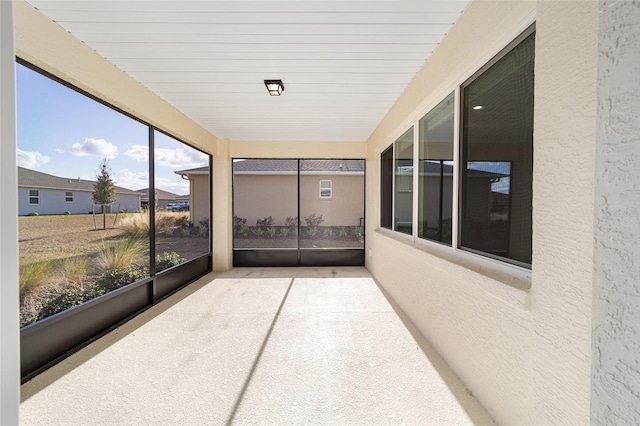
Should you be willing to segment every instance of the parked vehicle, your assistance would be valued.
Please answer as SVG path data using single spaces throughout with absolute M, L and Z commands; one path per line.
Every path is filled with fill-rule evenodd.
M 189 202 L 179 202 L 181 203 L 176 203 L 171 206 L 171 211 L 177 212 L 182 211 L 189 211 Z

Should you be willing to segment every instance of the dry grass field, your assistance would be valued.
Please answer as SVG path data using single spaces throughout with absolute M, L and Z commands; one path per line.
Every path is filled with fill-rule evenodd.
M 128 214 L 120 214 L 114 227 L 115 214 L 108 214 L 106 219 L 107 229 L 102 229 L 102 215 L 96 215 L 95 219 L 98 230 L 94 229 L 94 218 L 91 214 L 82 215 L 23 216 L 19 217 L 19 257 L 21 266 L 48 260 L 62 260 L 68 258 L 81 256 L 96 257 L 99 253 L 102 245 L 116 242 L 123 237 L 123 231 L 119 224 Z M 189 259 L 207 252 L 207 238 L 185 238 L 179 232 L 171 237 L 163 236 L 157 240 L 156 252 L 160 253 L 164 251 L 175 251 L 185 258 Z

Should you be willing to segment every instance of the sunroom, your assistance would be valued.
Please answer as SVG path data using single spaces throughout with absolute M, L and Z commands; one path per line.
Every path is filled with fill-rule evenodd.
M 203 280 L 233 280 L 257 270 L 268 278 L 297 280 L 314 270 L 323 279 L 367 277 L 386 297 L 418 340 L 424 339 L 495 423 L 516 424 L 637 423 L 640 419 L 637 372 L 638 292 L 640 252 L 637 218 L 640 154 L 637 142 L 638 85 L 640 10 L 635 2 L 527 1 L 382 2 L 78 1 L 19 0 L 0 3 L 1 160 L 2 424 L 18 423 L 20 386 L 98 339 L 112 336 L 169 301 L 203 288 Z M 219 302 L 222 281 L 203 292 Z M 273 288 L 286 299 L 292 284 L 280 283 Z M 301 416 L 292 422 L 315 422 Z

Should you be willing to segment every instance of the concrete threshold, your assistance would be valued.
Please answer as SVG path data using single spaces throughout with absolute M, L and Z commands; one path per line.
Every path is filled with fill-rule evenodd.
M 493 424 L 489 415 L 406 318 L 385 296 L 365 268 L 240 268 L 224 273 L 209 274 L 38 376 L 22 386 L 21 424 L 30 425 L 140 425 L 321 424 L 351 425 L 442 424 Z

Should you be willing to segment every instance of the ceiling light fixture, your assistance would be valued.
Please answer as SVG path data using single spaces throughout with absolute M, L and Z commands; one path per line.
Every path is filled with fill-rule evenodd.
M 475 110 L 480 110 L 484 108 L 482 105 L 477 105 L 472 108 Z
M 280 96 L 284 90 L 284 86 L 281 80 L 264 80 L 265 85 L 271 96 Z

